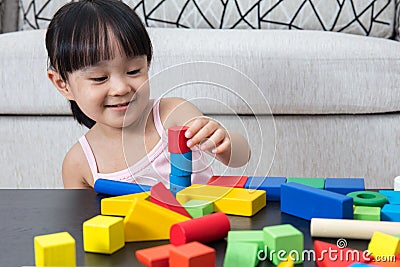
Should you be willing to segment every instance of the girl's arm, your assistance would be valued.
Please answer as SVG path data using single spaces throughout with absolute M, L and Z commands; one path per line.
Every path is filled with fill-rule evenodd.
M 204 150 L 211 154 L 215 154 L 215 157 L 224 164 L 231 167 L 240 167 L 246 164 L 250 158 L 251 150 L 247 141 L 240 133 L 232 131 L 228 131 L 217 121 L 208 117 L 205 117 L 198 108 L 191 103 L 183 99 L 177 98 L 165 99 L 166 110 L 168 110 L 167 122 L 165 124 L 167 127 L 175 125 L 187 125 L 189 128 L 185 135 L 188 139 L 188 146 L 191 148 L 196 145 L 200 145 L 200 149 Z
M 71 149 L 66 155 L 63 162 L 62 169 L 62 178 L 65 189 L 85 189 L 92 188 L 85 180 L 82 174 L 82 162 L 87 162 L 81 159 L 81 154 L 84 152 L 80 153 L 79 152 L 78 148 L 75 144 Z

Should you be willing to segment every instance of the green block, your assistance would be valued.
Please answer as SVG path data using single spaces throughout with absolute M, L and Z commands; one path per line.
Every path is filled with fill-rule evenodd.
M 323 178 L 307 178 L 289 177 L 291 178 L 287 178 L 287 183 L 292 182 L 294 182 L 305 185 L 320 189 L 324 189 L 325 187 L 325 179 Z
M 223 267 L 236 267 L 240 266 L 253 267 L 258 264 L 258 244 L 254 243 L 228 242 Z
M 194 218 L 202 217 L 202 216 L 213 213 L 214 211 L 214 206 L 213 202 L 202 200 L 191 200 L 183 204 L 183 206 L 190 215 Z
M 298 264 L 302 262 L 302 255 L 304 248 L 304 238 L 303 233 L 291 225 L 289 224 L 284 224 L 282 225 L 268 226 L 263 228 L 264 236 L 264 242 L 267 248 L 267 258 L 271 261 L 276 265 L 289 256 L 289 253 L 293 255 L 295 264 Z M 295 253 L 295 255 L 292 254 Z
M 396 235 L 394 236 L 400 239 L 400 234 Z
M 354 219 L 357 220 L 363 220 L 376 221 L 380 221 L 381 208 L 379 207 L 374 207 L 360 206 L 356 206 L 354 210 Z
M 228 234 L 227 241 L 228 243 L 232 242 L 253 243 L 259 244 L 258 245 L 258 249 L 263 251 L 264 247 L 264 232 L 261 230 L 241 230 L 239 231 L 229 231 Z

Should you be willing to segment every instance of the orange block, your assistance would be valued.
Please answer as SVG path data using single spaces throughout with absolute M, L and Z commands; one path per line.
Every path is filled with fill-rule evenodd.
M 244 188 L 245 185 L 248 179 L 248 176 L 212 176 L 210 180 L 207 183 L 208 185 L 221 186 L 227 187 Z
M 215 267 L 216 263 L 216 254 L 214 249 L 202 244 L 198 242 L 192 242 L 187 244 L 171 248 L 170 252 L 170 256 L 169 263 L 171 267 Z
M 379 259 L 382 261 L 376 261 L 372 263 L 371 262 L 371 266 L 388 267 L 399 267 L 400 265 L 400 253 L 399 255 L 393 256 L 393 255 L 385 257 L 385 259 Z
M 158 246 L 145 249 L 137 250 L 135 254 L 139 262 L 143 264 L 148 267 L 169 267 L 169 257 L 170 251 L 173 246 L 174 245 L 168 244 L 166 245 Z

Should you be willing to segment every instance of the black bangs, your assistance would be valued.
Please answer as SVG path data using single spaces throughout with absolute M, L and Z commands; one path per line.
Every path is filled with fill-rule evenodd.
M 73 2 L 66 5 L 57 12 L 49 26 L 46 35 L 46 47 L 49 55 L 50 67 L 58 71 L 63 79 L 67 80 L 67 74 L 72 72 L 95 64 L 101 61 L 113 59 L 116 52 L 129 57 L 146 55 L 149 63 L 152 57 L 152 47 L 150 39 L 144 26 L 134 11 L 120 1 L 114 0 L 86 0 L 88 1 Z

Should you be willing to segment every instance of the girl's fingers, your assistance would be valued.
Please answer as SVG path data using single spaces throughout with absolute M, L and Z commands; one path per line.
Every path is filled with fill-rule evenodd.
M 190 128 L 185 132 L 185 136 L 186 138 L 190 138 L 192 137 L 203 127 L 207 124 L 209 120 L 201 117 L 195 119 L 188 124 L 186 125 Z
M 200 149 L 204 151 L 207 150 L 215 149 L 217 145 L 221 143 L 224 140 L 225 136 L 225 131 L 221 129 L 217 129 L 208 139 L 201 144 Z
M 215 132 L 219 125 L 215 122 L 213 121 L 209 121 L 209 122 L 197 131 L 194 135 L 188 142 L 188 147 L 193 147 L 193 146 L 198 144 L 202 141 L 208 138 Z M 190 129 L 189 129 L 190 131 L 192 130 Z
M 220 144 L 211 152 L 217 154 L 222 153 L 226 151 L 230 148 L 231 144 L 230 139 L 227 137 L 225 137 L 221 144 Z

